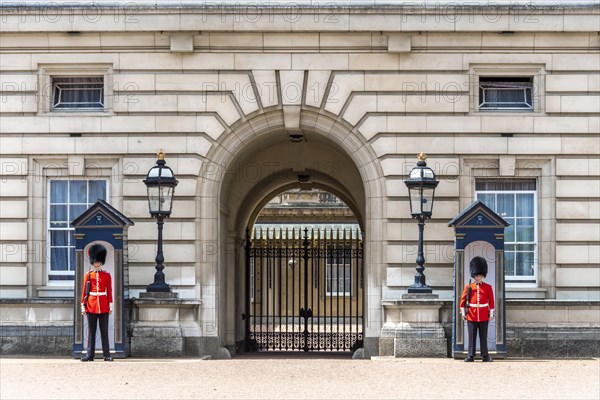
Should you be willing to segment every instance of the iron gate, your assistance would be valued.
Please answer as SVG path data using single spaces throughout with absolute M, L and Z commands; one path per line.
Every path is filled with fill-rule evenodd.
M 282 229 L 256 229 L 251 233 L 247 230 L 246 255 L 247 278 L 246 283 L 246 312 L 243 316 L 246 329 L 246 351 L 278 350 L 328 351 L 353 351 L 363 346 L 363 251 L 362 236 L 360 230 L 308 229 Z

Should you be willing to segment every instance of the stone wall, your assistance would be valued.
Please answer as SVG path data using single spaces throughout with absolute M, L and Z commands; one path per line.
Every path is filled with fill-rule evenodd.
M 57 178 L 108 179 L 110 203 L 136 222 L 129 232 L 129 297 L 136 298 L 153 279 L 156 227 L 147 210 L 146 192 L 142 180 L 154 161 L 153 154 L 162 147 L 179 181 L 171 217 L 165 224 L 166 279 L 183 300 L 201 301 L 195 324 L 214 323 L 220 346 L 233 346 L 242 334 L 238 317 L 243 299 L 239 263 L 245 208 L 256 207 L 263 199 L 246 202 L 227 190 L 244 188 L 244 196 L 278 188 L 262 186 L 269 171 L 281 172 L 270 163 L 303 154 L 294 150 L 267 153 L 253 161 L 261 169 L 239 168 L 236 163 L 265 148 L 289 142 L 289 134 L 305 132 L 305 148 L 342 152 L 337 170 L 320 165 L 338 181 L 353 176 L 338 189 L 351 200 L 366 232 L 368 339 L 375 343 L 385 319 L 380 301 L 399 299 L 413 279 L 417 228 L 410 216 L 404 179 L 420 151 L 428 152 L 428 163 L 440 178 L 433 217 L 425 231 L 428 282 L 444 300 L 452 293 L 453 235 L 446 223 L 474 200 L 474 181 L 479 178 L 536 178 L 538 183 L 538 262 L 535 283 L 507 286 L 507 297 L 588 301 L 600 300 L 599 251 L 600 188 L 598 79 L 600 38 L 597 31 L 598 7 L 584 0 L 573 6 L 541 7 L 535 12 L 512 4 L 492 10 L 473 5 L 463 9 L 395 7 L 301 8 L 292 20 L 284 9 L 195 8 L 143 7 L 133 15 L 123 7 L 103 7 L 93 19 L 82 9 L 3 7 L 0 67 L 0 297 L 11 299 L 56 299 L 72 297 L 72 286 L 48 282 L 47 180 Z M 533 113 L 484 113 L 477 110 L 479 75 L 533 75 L 535 91 Z M 100 113 L 70 113 L 49 111 L 50 77 L 88 74 L 105 76 L 105 109 Z M 358 173 L 350 175 L 347 160 Z

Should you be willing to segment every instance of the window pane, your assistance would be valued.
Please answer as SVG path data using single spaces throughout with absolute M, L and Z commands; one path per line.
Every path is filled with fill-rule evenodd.
M 476 182 L 476 191 L 522 191 L 527 190 L 536 191 L 536 179 L 478 179 Z
M 535 248 L 535 245 L 533 244 L 518 244 L 515 246 L 517 252 L 533 252 Z
M 53 109 L 99 109 L 103 108 L 103 76 L 98 77 L 56 77 L 52 79 L 53 89 Z
M 531 95 L 532 77 L 479 77 L 480 109 L 525 109 L 532 110 Z
M 66 230 L 53 230 L 49 233 L 51 233 L 51 246 L 68 246 L 68 231 Z
M 516 276 L 533 276 L 533 260 L 534 262 L 533 252 L 516 252 Z
M 516 242 L 534 242 L 534 222 L 533 218 L 523 218 L 521 219 L 517 219 L 516 234 Z
M 89 182 L 89 196 L 88 203 L 93 204 L 99 199 L 106 200 L 106 181 L 102 180 L 94 180 Z
M 512 217 L 515 215 L 514 210 L 514 194 L 497 194 L 497 209 L 495 210 L 497 214 L 504 218 L 508 217 Z
M 497 209 L 496 208 L 495 199 L 495 194 L 491 193 L 477 193 L 477 198 L 481 201 L 487 206 L 493 210 Z
M 68 269 L 68 248 L 51 248 L 51 271 L 64 271 Z
M 527 88 L 526 91 L 525 96 L 526 94 L 526 100 L 525 100 L 528 105 L 532 107 L 533 103 L 532 102 L 532 92 L 531 88 Z
M 515 268 L 514 267 L 515 253 L 511 251 L 506 251 L 505 249 L 504 257 L 505 275 L 508 276 L 513 276 Z
M 351 291 L 351 278 L 352 270 L 351 266 L 346 266 L 345 270 L 344 289 L 345 292 L 350 293 Z
M 80 181 L 70 181 L 69 201 L 72 203 L 78 203 L 83 204 L 87 203 L 87 181 L 83 181 L 79 180 Z M 79 214 L 75 215 L 78 216 Z
M 50 205 L 50 222 L 51 226 L 65 226 L 68 220 L 67 215 L 67 205 Z
M 76 266 L 75 255 L 75 248 L 73 247 L 72 246 L 69 250 L 69 259 L 70 257 L 69 264 L 69 270 L 71 271 L 75 271 Z
M 68 185 L 68 181 L 54 180 L 50 182 L 51 190 L 50 203 L 67 203 Z
M 86 205 L 72 205 L 68 208 L 70 208 L 70 217 L 71 221 L 76 219 L 78 217 L 85 211 L 86 211 L 87 207 Z
M 504 229 L 505 236 L 505 242 L 515 242 L 515 219 L 513 218 L 505 218 L 505 219 L 510 225 Z
M 64 275 L 50 275 L 49 278 L 50 281 L 72 281 L 74 278 L 73 274 L 69 274 L 71 273 Z
M 516 202 L 517 216 L 522 217 L 534 217 L 534 197 L 533 193 L 517 193 L 516 196 Z

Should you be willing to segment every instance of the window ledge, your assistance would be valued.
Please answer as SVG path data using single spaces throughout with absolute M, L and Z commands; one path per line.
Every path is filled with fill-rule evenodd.
M 509 287 L 505 288 L 506 299 L 545 299 L 546 297 L 547 289 L 545 288 Z
M 37 287 L 38 297 L 41 298 L 74 298 L 74 287 L 48 286 Z
M 502 109 L 497 110 L 491 109 L 478 109 L 477 112 L 480 113 L 487 113 L 507 115 L 518 113 L 524 113 L 531 114 L 536 113 L 536 110 L 530 109 L 510 109 L 512 110 Z
M 38 113 L 38 116 L 56 117 L 75 116 L 81 116 L 90 117 L 88 116 L 105 117 L 113 116 L 116 114 L 112 111 L 102 110 L 104 111 L 50 111 L 42 112 Z

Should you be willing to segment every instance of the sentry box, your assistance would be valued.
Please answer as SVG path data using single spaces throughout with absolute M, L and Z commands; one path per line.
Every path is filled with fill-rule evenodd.
M 469 281 L 470 277 L 469 264 L 471 259 L 476 256 L 484 257 L 488 264 L 488 273 L 484 281 L 493 287 L 495 299 L 495 319 L 490 322 L 488 330 L 488 348 L 491 356 L 497 358 L 505 358 L 507 354 L 505 309 L 504 248 L 504 229 L 509 226 L 507 222 L 478 199 L 448 223 L 448 226 L 454 226 L 455 235 L 454 280 L 452 353 L 454 358 L 466 358 L 468 350 L 468 338 L 467 323 L 461 319 L 459 306 L 463 289 Z M 479 342 L 476 350 L 479 352 Z
M 106 262 L 102 268 L 109 272 L 112 278 L 113 306 L 113 312 L 109 317 L 109 339 L 111 355 L 116 358 L 125 358 L 128 353 L 126 346 L 126 322 L 124 318 L 124 302 L 128 295 L 127 287 L 128 275 L 128 267 L 126 254 L 127 244 L 127 227 L 134 225 L 132 221 L 106 202 L 99 199 L 95 204 L 70 223 L 74 228 L 76 269 L 75 274 L 74 328 L 73 357 L 78 359 L 86 353 L 88 336 L 87 321 L 81 314 L 80 307 L 82 292 L 83 278 L 90 269 L 88 250 L 93 244 L 103 244 L 107 250 Z M 101 352 L 101 336 L 97 335 L 96 351 Z

